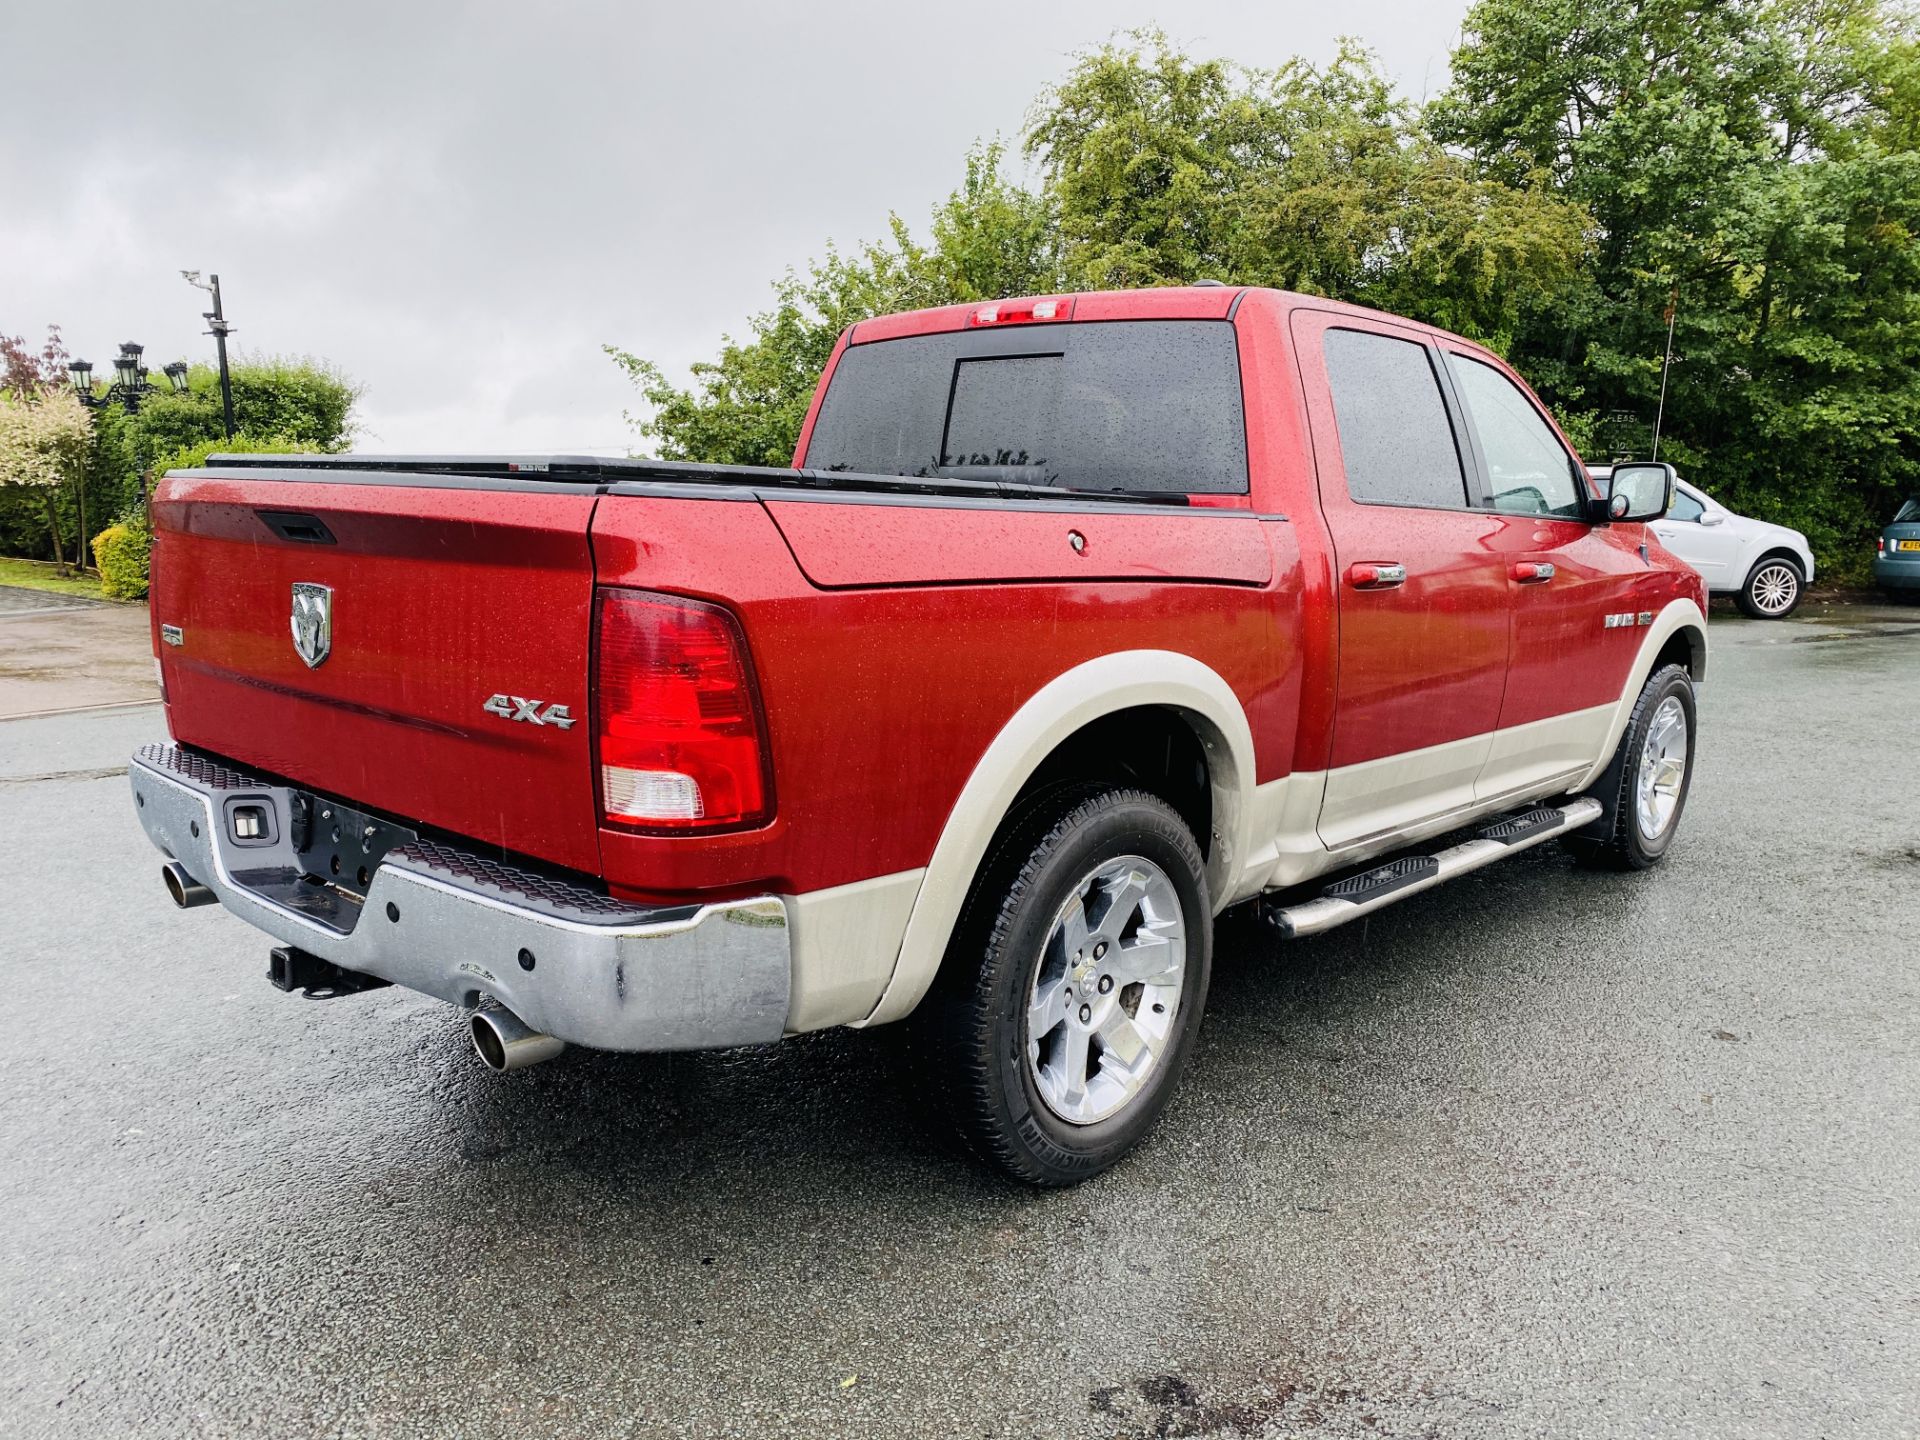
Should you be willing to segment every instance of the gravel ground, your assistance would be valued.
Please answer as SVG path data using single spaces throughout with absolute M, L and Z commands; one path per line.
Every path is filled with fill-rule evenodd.
M 152 708 L 0 723 L 0 824 L 12 879 L 0 902 L 0 987 L 13 1022 L 0 1061 L 0 1435 L 1479 1436 L 1902 1436 L 1920 1431 L 1920 724 L 1920 611 L 1829 608 L 1803 624 L 1718 619 L 1694 792 L 1669 863 L 1645 877 L 1591 876 L 1551 850 L 1531 852 L 1330 935 L 1282 949 L 1241 924 L 1225 928 L 1200 1053 L 1163 1125 L 1129 1164 L 1073 1193 L 1025 1194 L 980 1173 L 924 1129 L 889 1032 L 839 1032 L 726 1055 L 619 1058 L 578 1053 L 504 1078 L 480 1069 L 450 1009 L 394 989 L 322 1004 L 281 995 L 262 981 L 267 940 L 220 911 L 172 911 L 118 771 L 162 723 Z

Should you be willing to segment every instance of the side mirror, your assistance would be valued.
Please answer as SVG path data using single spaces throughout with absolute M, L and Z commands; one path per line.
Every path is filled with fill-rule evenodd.
M 1643 522 L 1658 520 L 1668 513 L 1675 491 L 1676 472 L 1673 467 L 1663 462 L 1634 462 L 1615 465 L 1611 473 L 1606 501 L 1606 516 L 1610 521 Z
M 1715 526 L 1724 525 L 1726 518 L 1724 514 L 1714 511 L 1703 511 L 1697 522 L 1704 526 Z

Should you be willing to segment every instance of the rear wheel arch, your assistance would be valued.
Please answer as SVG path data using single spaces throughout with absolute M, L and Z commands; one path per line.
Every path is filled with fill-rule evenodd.
M 1210 727 L 1204 718 L 1174 706 L 1156 705 L 1118 709 L 1087 723 L 1058 743 L 1027 780 L 1001 828 L 1010 826 L 1028 805 L 1048 791 L 1085 782 L 1135 787 L 1167 802 L 1187 825 L 1204 859 L 1214 851 L 1214 779 L 1208 751 L 1221 752 L 1220 736 L 1214 734 L 1211 748 L 1201 734 Z
M 1094 781 L 1133 786 L 1161 796 L 1188 822 L 1203 856 L 1209 891 L 1217 899 L 1230 893 L 1250 847 L 1245 833 L 1255 770 L 1251 730 L 1237 695 L 1217 672 L 1191 656 L 1168 651 L 1126 651 L 1099 657 L 1057 676 L 1020 707 L 985 751 L 959 794 L 927 867 L 888 987 L 864 1024 L 899 1020 L 912 1010 L 931 985 L 965 901 L 999 837 L 1035 797 L 1064 785 Z M 1204 795 L 1181 783 L 1175 769 L 1183 758 L 1205 765 Z M 1158 763 L 1143 750 L 1159 746 Z

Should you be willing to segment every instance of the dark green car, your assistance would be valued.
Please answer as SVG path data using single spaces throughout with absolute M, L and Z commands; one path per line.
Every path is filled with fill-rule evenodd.
M 1873 576 L 1877 585 L 1892 594 L 1920 597 L 1920 495 L 1907 500 L 1880 536 L 1873 566 Z

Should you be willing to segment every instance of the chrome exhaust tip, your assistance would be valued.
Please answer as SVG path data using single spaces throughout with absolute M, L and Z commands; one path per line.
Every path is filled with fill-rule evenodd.
M 162 878 L 171 898 L 178 908 L 189 909 L 216 903 L 217 897 L 209 888 L 201 884 L 177 861 L 166 861 L 162 867 Z
M 502 1008 L 475 1011 L 471 1021 L 471 1031 L 474 1047 L 482 1062 L 495 1072 L 527 1067 L 554 1058 L 566 1048 L 564 1041 L 532 1030 L 513 1013 Z

